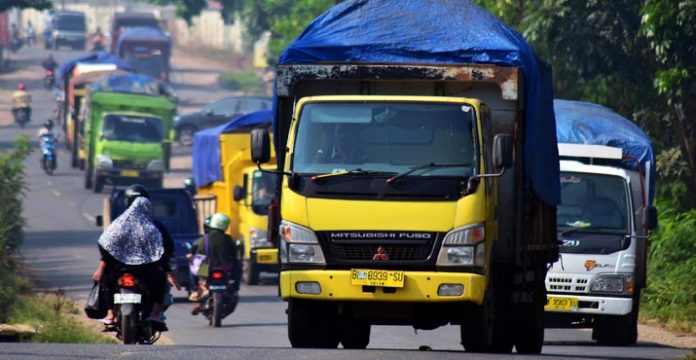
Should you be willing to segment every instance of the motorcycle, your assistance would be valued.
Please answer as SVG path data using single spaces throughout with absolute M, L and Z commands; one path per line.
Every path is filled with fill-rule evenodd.
M 125 344 L 153 344 L 158 340 L 162 332 L 167 330 L 166 325 L 147 320 L 150 313 L 153 302 L 145 285 L 137 278 L 133 272 L 126 268 L 121 272 L 117 282 L 118 285 L 114 294 L 114 308 L 116 315 L 116 322 L 114 327 L 109 331 L 116 331 L 117 337 Z
M 201 304 L 201 313 L 209 320 L 209 326 L 220 327 L 223 319 L 234 312 L 239 301 L 238 286 L 228 270 L 212 269 L 207 280 L 207 285 L 209 292 L 207 296 L 200 300 Z
M 43 155 L 41 162 L 42 168 L 48 175 L 52 175 L 53 171 L 56 169 L 57 165 L 55 145 L 55 140 L 54 136 L 49 134 L 41 135 L 40 143 Z
M 51 89 L 54 86 L 55 82 L 55 78 L 54 71 L 52 70 L 46 70 L 45 76 L 44 79 L 44 84 L 47 89 Z
M 28 122 L 30 121 L 31 111 L 31 107 L 25 107 L 15 108 L 12 110 L 14 117 L 15 121 L 21 128 L 25 127 Z
M 19 49 L 23 46 L 23 42 L 21 38 L 17 37 L 13 37 L 10 41 L 10 49 L 13 53 L 17 53 Z

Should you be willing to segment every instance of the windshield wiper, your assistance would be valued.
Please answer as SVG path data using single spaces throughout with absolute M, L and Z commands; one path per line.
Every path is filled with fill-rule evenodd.
M 311 178 L 312 182 L 316 183 L 320 180 L 327 178 L 348 175 L 383 175 L 385 174 L 390 175 L 395 173 L 393 172 L 379 171 L 369 170 L 365 170 L 361 168 L 357 168 L 355 169 L 342 171 L 338 172 L 312 176 Z
M 434 169 L 450 167 L 457 167 L 470 166 L 472 165 L 467 163 L 455 164 L 447 164 L 429 163 L 425 164 L 411 167 L 406 171 L 394 176 L 387 179 L 386 181 L 387 185 L 391 185 L 399 180 L 404 178 L 409 175 L 419 170 L 428 169 Z

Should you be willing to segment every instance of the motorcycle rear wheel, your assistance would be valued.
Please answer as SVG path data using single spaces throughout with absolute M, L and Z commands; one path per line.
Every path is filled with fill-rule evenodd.
M 211 317 L 211 321 L 212 326 L 217 327 L 221 327 L 222 315 L 222 296 L 218 294 L 213 294 L 213 307 Z
M 124 344 L 135 344 L 136 340 L 135 327 L 133 326 L 132 315 L 121 315 L 120 323 L 121 337 Z

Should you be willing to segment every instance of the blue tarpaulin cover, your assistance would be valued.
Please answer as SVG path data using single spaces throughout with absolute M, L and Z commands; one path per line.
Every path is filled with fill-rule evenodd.
M 121 53 L 120 52 L 121 45 L 123 41 L 136 40 L 163 42 L 171 43 L 171 38 L 165 34 L 159 29 L 154 28 L 150 27 L 127 27 L 123 31 L 119 36 L 117 46 L 117 53 Z
M 78 63 L 95 64 L 115 64 L 119 70 L 120 69 L 128 71 L 132 71 L 134 70 L 129 64 L 110 53 L 106 52 L 97 52 L 74 58 L 63 63 L 58 69 L 57 75 L 58 75 L 60 79 L 65 79 L 66 75 L 73 70 Z
M 162 85 L 159 80 L 147 75 L 134 73 L 132 74 L 123 74 L 109 75 L 106 79 L 90 84 L 90 90 L 96 90 L 112 92 L 135 93 L 153 95 L 162 95 Z
M 554 100 L 554 105 L 556 120 L 556 127 L 558 143 L 601 145 L 622 148 L 624 158 L 621 163 L 626 168 L 632 170 L 639 170 L 648 177 L 649 203 L 653 200 L 655 189 L 655 159 L 650 138 L 636 124 L 606 107 L 596 104 L 584 102 L 564 100 Z
M 224 133 L 231 133 L 241 129 L 247 128 L 269 126 L 272 124 L 273 114 L 271 110 L 261 110 L 238 117 L 222 125 L 197 132 L 194 137 L 192 160 L 192 167 L 194 180 L 197 187 L 205 186 L 222 178 L 220 158 L 221 154 L 220 149 L 220 135 Z
M 524 73 L 525 125 L 525 137 L 523 155 L 527 185 L 543 202 L 554 206 L 559 203 L 560 193 L 558 151 L 556 146 L 553 104 L 552 74 L 550 66 L 539 59 L 521 35 L 500 21 L 484 9 L 466 0 L 425 0 L 389 1 L 348 0 L 333 7 L 313 21 L 284 51 L 279 58 L 279 64 L 352 63 L 490 64 L 520 67 Z

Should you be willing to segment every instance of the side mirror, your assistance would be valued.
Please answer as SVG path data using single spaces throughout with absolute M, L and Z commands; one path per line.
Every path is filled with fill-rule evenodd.
M 658 222 L 658 217 L 657 210 L 654 206 L 651 206 L 647 207 L 643 214 L 643 221 L 645 228 L 649 230 L 653 230 L 657 228 Z
M 498 134 L 494 136 L 493 151 L 493 162 L 496 169 L 509 169 L 512 165 L 513 151 L 513 147 L 512 136 L 508 134 Z
M 103 227 L 103 216 L 101 215 L 97 215 L 95 218 L 95 223 L 97 227 Z
M 245 198 L 246 194 L 245 189 L 238 185 L 235 185 L 233 192 L 233 198 L 235 201 L 239 201 Z
M 252 130 L 251 135 L 251 153 L 252 161 L 258 164 L 262 163 L 266 163 L 270 161 L 270 137 L 267 129 L 258 128 Z

